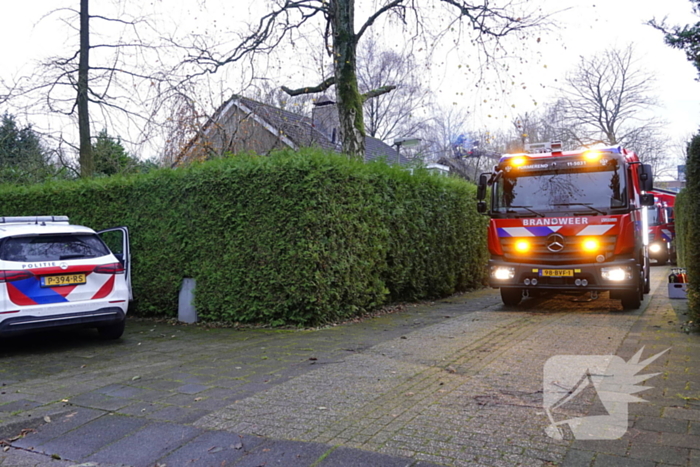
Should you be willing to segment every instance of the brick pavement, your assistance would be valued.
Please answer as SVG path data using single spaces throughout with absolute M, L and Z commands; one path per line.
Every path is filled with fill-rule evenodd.
M 685 302 L 666 298 L 663 268 L 654 268 L 654 295 L 648 307 L 634 312 L 621 312 L 617 301 L 573 302 L 567 297 L 527 300 L 520 309 L 503 307 L 494 291 L 484 290 L 360 323 L 306 331 L 239 331 L 132 321 L 121 343 L 103 343 L 82 332 L 73 339 L 32 340 L 0 349 L 0 438 L 16 435 L 22 428 L 35 429 L 0 455 L 0 466 L 72 465 L 89 462 L 99 465 L 220 465 L 258 465 L 269 460 L 281 465 L 440 465 L 513 466 L 700 465 L 700 400 L 698 353 L 700 336 L 681 332 Z M 671 347 L 648 371 L 663 373 L 645 383 L 654 388 L 639 395 L 650 402 L 630 404 L 630 429 L 622 439 L 611 441 L 554 440 L 543 433 L 549 422 L 542 408 L 542 368 L 548 357 L 562 354 L 591 355 L 616 354 L 627 360 L 644 345 L 644 357 Z M 587 394 L 566 407 L 565 416 L 582 416 L 597 411 L 594 394 Z

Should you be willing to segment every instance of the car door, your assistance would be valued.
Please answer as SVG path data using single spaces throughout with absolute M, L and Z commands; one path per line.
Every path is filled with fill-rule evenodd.
M 133 296 L 131 282 L 131 266 L 130 249 L 128 228 L 125 226 L 98 231 L 97 234 L 99 235 L 115 256 L 122 264 L 125 270 L 125 277 L 129 293 L 129 300 L 133 300 Z

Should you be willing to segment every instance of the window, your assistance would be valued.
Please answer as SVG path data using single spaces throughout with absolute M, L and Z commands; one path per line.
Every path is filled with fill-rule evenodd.
M 494 202 L 494 211 L 520 213 L 527 215 L 538 214 L 545 211 L 571 211 L 606 214 L 617 208 L 625 208 L 627 201 L 624 176 L 617 163 L 613 163 L 602 170 L 591 171 L 573 170 L 541 171 L 514 176 L 506 175 L 497 183 Z
M 71 259 L 94 258 L 104 256 L 110 253 L 106 246 L 96 235 L 84 234 L 62 234 L 60 235 L 51 235 L 11 237 L 4 240 L 0 246 L 0 259 L 7 261 L 29 262 L 48 261 L 54 261 Z

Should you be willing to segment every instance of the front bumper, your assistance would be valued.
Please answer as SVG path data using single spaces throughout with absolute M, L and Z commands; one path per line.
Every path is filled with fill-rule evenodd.
M 570 265 L 566 266 L 557 265 L 512 263 L 493 259 L 489 263 L 490 286 L 496 288 L 514 288 L 534 290 L 584 291 L 608 291 L 637 289 L 639 282 L 639 272 L 641 267 L 634 259 L 620 260 L 612 262 Z M 617 270 L 621 270 L 625 273 L 620 275 Z M 612 280 L 611 277 L 616 277 L 621 280 Z
M 0 336 L 5 336 L 21 334 L 27 332 L 63 327 L 70 327 L 74 326 L 87 327 L 99 327 L 117 323 L 124 320 L 126 316 L 123 309 L 119 307 L 108 307 L 92 311 L 41 316 L 36 316 L 26 315 L 7 318 L 0 322 Z

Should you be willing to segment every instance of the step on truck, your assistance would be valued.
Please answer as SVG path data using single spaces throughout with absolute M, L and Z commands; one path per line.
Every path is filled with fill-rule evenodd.
M 560 142 L 531 144 L 527 153 L 503 155 L 492 172 L 481 174 L 477 192 L 477 211 L 488 215 L 489 282 L 492 287 L 499 288 L 504 305 L 517 306 L 524 297 L 535 296 L 543 292 L 589 293 L 593 300 L 602 292 L 610 291 L 610 298 L 621 300 L 624 309 L 640 308 L 645 293 L 649 292 L 648 220 L 646 207 L 654 206 L 654 196 L 650 194 L 653 184 L 651 166 L 642 164 L 634 152 L 618 147 L 562 151 Z

